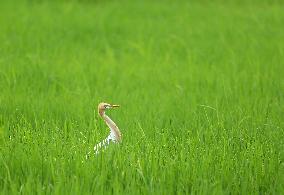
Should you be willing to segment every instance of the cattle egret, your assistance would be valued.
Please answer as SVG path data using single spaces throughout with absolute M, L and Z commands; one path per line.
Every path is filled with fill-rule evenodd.
M 106 148 L 111 142 L 115 143 L 119 143 L 121 140 L 121 133 L 119 129 L 115 123 L 105 114 L 105 111 L 108 109 L 117 108 L 120 106 L 107 103 L 100 103 L 98 106 L 98 113 L 104 121 L 109 128 L 110 130 L 110 132 L 107 138 L 106 138 L 94 146 L 94 148 L 95 154 L 99 154 L 97 153 L 102 149 Z

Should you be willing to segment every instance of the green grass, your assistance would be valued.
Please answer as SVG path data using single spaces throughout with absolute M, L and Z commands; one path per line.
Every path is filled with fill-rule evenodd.
M 139 194 L 280 194 L 284 192 L 284 4 L 280 1 L 208 1 L 110 1 L 86 1 L 8 1 L 0 3 L 0 190 L 2 194 L 20 193 L 27 194 L 39 193 L 72 194 Z M 100 155 L 85 159 L 85 154 L 93 149 L 94 144 L 106 137 L 108 130 L 97 114 L 96 105 L 102 101 L 120 104 L 121 108 L 108 113 L 120 128 L 123 134 L 123 142 L 119 145 L 113 145 Z

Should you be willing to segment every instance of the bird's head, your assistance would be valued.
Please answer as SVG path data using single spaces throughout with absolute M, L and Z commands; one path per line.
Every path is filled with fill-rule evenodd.
M 98 113 L 102 116 L 104 114 L 105 110 L 119 107 L 119 105 L 112 104 L 106 103 L 100 103 L 98 106 Z

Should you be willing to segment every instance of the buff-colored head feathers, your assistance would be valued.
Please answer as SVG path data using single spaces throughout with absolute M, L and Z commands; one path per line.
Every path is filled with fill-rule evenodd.
M 116 108 L 120 106 L 119 105 L 111 104 L 102 102 L 102 104 L 101 102 L 98 106 L 98 112 L 100 115 L 104 115 L 102 114 L 104 113 L 106 109 Z

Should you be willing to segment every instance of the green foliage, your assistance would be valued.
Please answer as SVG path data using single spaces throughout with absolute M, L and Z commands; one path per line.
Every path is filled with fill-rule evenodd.
M 201 194 L 284 194 L 284 103 L 284 27 L 283 5 L 278 1 L 257 4 L 251 3 L 243 4 L 238 1 L 230 1 L 225 4 L 206 1 L 166 1 L 94 1 L 22 1 L 15 3 L 1 1 L 0 14 L 0 189 L 3 194 L 20 193 L 91 194 L 182 194 L 186 193 Z M 97 115 L 96 106 L 102 101 L 120 104 L 122 108 L 108 113 L 123 131 L 123 142 L 119 145 L 113 145 L 103 152 L 86 160 L 85 156 L 97 142 L 106 137 L 108 129 Z

